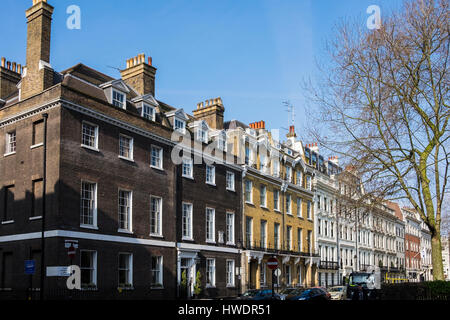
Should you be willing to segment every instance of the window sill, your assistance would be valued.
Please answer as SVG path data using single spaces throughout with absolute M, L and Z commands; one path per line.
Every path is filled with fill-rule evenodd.
M 182 175 L 182 177 L 190 180 L 194 180 L 193 176 Z
M 225 190 L 232 192 L 236 192 L 236 190 L 234 189 L 228 189 L 228 188 Z
M 237 245 L 233 242 L 234 243 L 228 242 L 225 244 L 228 246 L 235 246 Z
M 17 153 L 15 152 L 11 152 L 10 153 L 6 153 L 5 152 L 4 157 L 12 156 L 10 155 L 14 155 Z
M 194 241 L 194 239 L 192 238 L 183 237 L 182 240 L 183 241 Z
M 119 229 L 116 231 L 120 233 L 133 234 L 133 232 L 129 230 L 125 229 Z
M 216 244 L 216 241 L 212 240 L 206 240 L 205 242 L 209 244 Z
M 231 289 L 236 289 L 236 286 L 233 284 L 228 284 L 227 283 L 226 288 Z
M 92 151 L 99 152 L 101 151 L 97 148 L 81 144 L 81 147 Z
M 151 168 L 156 170 L 164 172 L 163 171 L 165 170 L 161 167 L 157 167 L 157 166 L 150 165 Z M 133 161 L 134 163 L 134 160 Z
M 164 236 L 160 234 L 149 234 L 150 237 L 157 238 L 164 238 Z
M 293 216 L 293 214 L 289 212 L 285 213 L 290 216 Z
M 277 209 L 272 210 L 277 213 L 281 214 L 281 211 Z
M 89 225 L 80 224 L 80 228 L 95 230 L 96 230 L 100 229 L 97 227 L 99 226 Z
M 209 289 L 213 289 L 217 287 L 214 285 L 208 285 L 207 283 L 206 288 Z
M 42 216 L 38 216 L 34 217 L 29 217 L 29 221 L 41 220 L 42 218 Z
M 14 220 L 9 220 L 7 221 L 2 221 L 1 223 L 2 225 L 13 224 L 14 222 Z
M 216 184 L 215 183 L 207 182 L 206 183 L 206 184 L 212 186 L 216 187 Z
M 264 205 L 260 205 L 260 208 L 267 210 L 269 210 L 269 208 L 268 207 Z
M 37 144 L 30 146 L 30 149 L 33 149 L 41 147 L 45 144 L 42 143 L 38 143 L 40 144 Z
M 118 158 L 126 161 L 134 163 L 135 162 L 134 159 L 130 158 L 129 158 L 122 156 L 119 155 Z
M 254 206 L 254 203 L 247 201 L 245 201 L 245 205 L 246 204 Z
M 151 286 L 150 289 L 153 290 L 164 290 L 165 288 L 164 287 L 154 286 L 156 287 Z

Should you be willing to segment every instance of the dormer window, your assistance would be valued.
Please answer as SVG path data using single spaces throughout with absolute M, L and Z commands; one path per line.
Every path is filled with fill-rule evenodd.
M 205 130 L 201 128 L 200 127 L 197 131 L 197 139 L 202 142 L 204 143 L 208 143 L 208 134 L 207 130 Z
M 180 120 L 176 118 L 175 117 L 174 124 L 174 130 L 180 131 L 181 133 L 185 133 L 185 129 L 186 125 L 185 121 Z
M 225 153 L 227 148 L 227 144 L 226 135 L 225 134 L 220 134 L 217 141 L 218 149 L 224 151 Z
M 124 94 L 119 92 L 120 91 L 113 90 L 113 96 L 112 103 L 113 105 L 122 109 L 125 109 L 125 96 Z
M 142 117 L 150 120 L 155 121 L 155 108 L 147 104 L 143 104 L 142 111 Z

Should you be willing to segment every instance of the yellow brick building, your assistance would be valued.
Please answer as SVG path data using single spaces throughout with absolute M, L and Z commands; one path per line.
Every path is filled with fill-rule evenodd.
M 301 286 L 308 287 L 317 284 L 317 257 L 314 246 L 314 229 L 313 194 L 311 190 L 311 182 L 312 170 L 305 165 L 301 142 L 295 142 L 295 134 L 292 127 L 287 144 L 279 144 L 265 128 L 264 122 L 254 123 L 248 127 L 236 121 L 228 122 L 228 141 L 232 142 L 233 153 L 241 159 L 244 170 L 243 176 L 243 255 L 241 280 L 243 289 L 271 287 L 272 283 L 272 272 L 267 267 L 267 260 L 271 257 L 276 257 L 279 263 L 280 275 L 275 278 L 275 284 L 280 288 Z

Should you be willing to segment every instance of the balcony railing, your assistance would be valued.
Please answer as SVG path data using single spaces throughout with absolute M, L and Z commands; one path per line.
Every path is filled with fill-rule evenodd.
M 304 256 L 308 256 L 317 257 L 319 253 L 311 252 L 306 251 L 306 252 L 299 250 L 297 245 L 293 243 L 289 245 L 288 241 L 284 243 L 284 247 L 281 243 L 278 245 L 273 244 L 275 243 L 260 241 L 244 241 L 244 249 L 249 250 L 264 251 L 268 253 L 281 254 L 299 255 Z
M 321 260 L 320 262 L 319 269 L 328 270 L 338 270 L 339 268 L 338 262 L 332 261 L 325 261 Z

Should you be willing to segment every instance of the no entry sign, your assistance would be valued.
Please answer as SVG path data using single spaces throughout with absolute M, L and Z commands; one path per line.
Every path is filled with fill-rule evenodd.
M 274 270 L 278 268 L 278 261 L 277 259 L 272 257 L 268 259 L 267 265 L 269 269 Z

